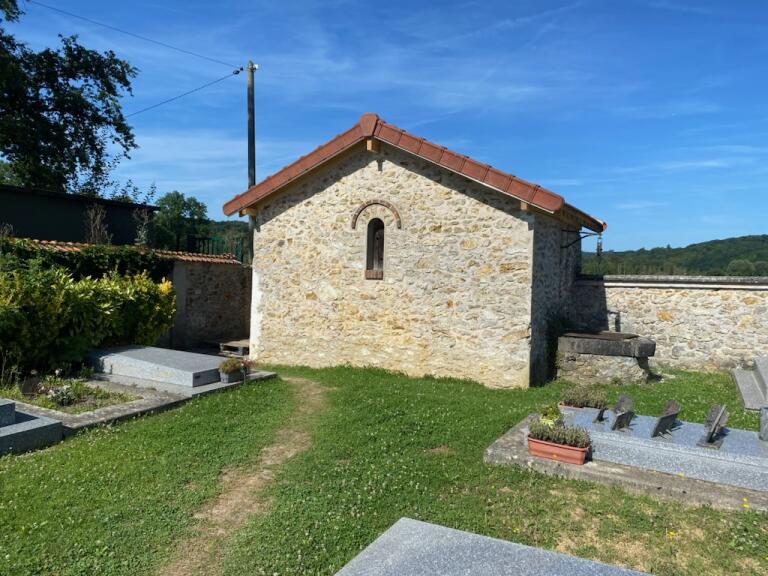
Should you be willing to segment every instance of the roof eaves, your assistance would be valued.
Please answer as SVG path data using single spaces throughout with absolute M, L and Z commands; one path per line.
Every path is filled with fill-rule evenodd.
M 364 131 L 359 122 L 348 130 L 340 134 L 263 180 L 224 204 L 223 211 L 228 216 L 240 211 L 281 187 L 299 178 L 314 169 L 320 164 L 341 153 L 364 139 Z
M 436 164 L 488 187 L 495 189 L 550 214 L 566 209 L 573 212 L 587 227 L 595 231 L 603 231 L 606 227 L 605 223 L 565 203 L 563 197 L 539 185 L 531 183 L 486 164 L 479 162 L 422 138 L 418 137 L 379 118 L 376 114 L 367 113 L 362 115 L 359 121 L 347 131 L 340 134 L 224 204 L 224 213 L 229 216 L 244 209 L 314 169 L 324 162 L 363 140 L 371 137 Z

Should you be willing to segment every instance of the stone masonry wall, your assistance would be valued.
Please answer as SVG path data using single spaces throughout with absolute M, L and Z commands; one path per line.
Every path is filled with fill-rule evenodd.
M 426 374 L 470 378 L 497 387 L 528 386 L 529 378 L 533 229 L 535 214 L 521 211 L 519 202 L 384 144 L 377 154 L 358 147 L 257 206 L 251 334 L 251 353 L 258 361 L 316 366 L 343 364 L 372 365 L 416 375 Z M 376 216 L 385 222 L 384 280 L 364 279 L 367 223 Z M 378 199 L 392 204 L 403 222 L 398 230 L 394 213 L 386 206 L 372 205 L 362 210 L 355 230 L 351 227 L 352 216 L 364 203 Z
M 537 216 L 534 232 L 532 302 L 531 319 L 531 383 L 542 383 L 554 376 L 556 342 L 566 311 L 566 307 L 579 265 L 581 245 L 577 242 L 579 231 L 569 230 L 561 223 L 553 219 L 542 216 Z
M 217 263 L 175 261 L 172 276 L 172 280 L 177 296 L 177 309 L 170 335 L 163 343 L 177 349 L 182 349 L 200 346 L 212 341 L 222 341 L 248 338 L 249 331 L 251 284 L 251 269 L 242 265 Z
M 650 360 L 676 367 L 713 370 L 750 365 L 756 355 L 768 355 L 768 278 L 759 279 L 704 277 L 633 277 L 607 276 L 602 279 L 586 277 L 576 282 L 569 312 L 572 325 L 579 329 L 608 329 L 634 333 L 657 341 L 656 356 Z

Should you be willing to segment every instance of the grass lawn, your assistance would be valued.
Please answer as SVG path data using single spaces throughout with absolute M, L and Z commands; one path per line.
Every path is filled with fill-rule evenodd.
M 558 399 L 564 383 L 517 391 L 489 390 L 477 384 L 453 380 L 416 379 L 372 369 L 336 368 L 317 370 L 278 368 L 279 373 L 313 378 L 327 387 L 327 409 L 315 417 L 314 446 L 285 465 L 270 489 L 272 508 L 244 526 L 226 546 L 224 561 L 225 574 L 332 574 L 400 517 L 408 516 L 462 529 L 666 575 L 695 574 L 765 574 L 768 570 L 768 516 L 751 511 L 724 512 L 658 501 L 600 485 L 558 479 L 511 467 L 493 467 L 482 464 L 483 448 L 527 414 Z M 82 434 L 46 451 L 0 459 L 0 574 L 150 574 L 163 562 L 174 539 L 185 536 L 191 512 L 216 493 L 216 477 L 223 468 L 252 461 L 287 417 L 296 400 L 280 380 L 247 386 L 199 399 L 173 411 Z M 675 372 L 674 378 L 645 387 L 611 388 L 634 396 L 639 413 L 656 413 L 670 397 L 680 401 L 685 419 L 702 421 L 711 402 L 729 404 L 732 425 L 755 429 L 758 417 L 740 410 L 736 391 L 728 376 Z
M 488 390 L 476 384 L 451 380 L 415 379 L 371 369 L 338 368 L 319 370 L 278 368 L 282 372 L 313 378 L 329 386 L 329 409 L 320 417 L 313 449 L 288 464 L 272 490 L 274 502 L 269 514 L 254 520 L 231 541 L 225 560 L 225 574 L 332 574 L 403 515 L 474 532 L 666 575 L 768 574 L 768 515 L 749 511 L 727 512 L 691 507 L 628 494 L 617 488 L 554 478 L 511 467 L 490 467 L 481 463 L 483 448 L 531 411 L 557 399 L 564 383 L 554 383 L 538 389 L 514 391 Z M 668 398 L 677 398 L 683 407 L 682 418 L 702 421 L 711 402 L 726 402 L 732 410 L 731 424 L 756 430 L 757 416 L 743 412 L 729 376 L 674 372 L 672 378 L 648 387 L 611 388 L 613 397 L 624 391 L 636 399 L 638 412 L 652 414 L 661 409 Z
M 293 408 L 293 398 L 287 386 L 277 379 L 263 383 L 255 383 L 195 400 L 171 411 L 83 433 L 54 447 L 28 454 L 0 458 L 0 574 L 81 575 L 128 575 L 152 573 L 167 554 L 168 546 L 189 527 L 191 512 L 216 493 L 218 475 L 223 468 L 253 461 Z

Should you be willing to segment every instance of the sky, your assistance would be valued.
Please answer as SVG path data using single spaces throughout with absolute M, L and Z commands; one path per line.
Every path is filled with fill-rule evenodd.
M 611 250 L 683 245 L 717 238 L 768 233 L 768 5 L 767 1 L 645 0 L 489 0 L 473 2 L 353 1 L 135 0 L 117 3 L 100 0 L 47 0 L 56 7 L 237 66 L 251 59 L 260 66 L 256 74 L 257 181 L 262 179 L 354 124 L 362 112 L 374 112 L 399 127 L 558 192 L 570 203 L 608 222 L 603 248 Z M 247 188 L 246 75 L 240 74 L 182 99 L 130 118 L 139 148 L 120 164 L 115 176 L 146 189 L 154 182 L 161 194 L 175 189 L 204 201 L 213 219 L 224 219 L 222 204 Z M 121 101 L 128 114 L 227 74 L 231 68 L 174 51 L 19 0 L 25 15 L 8 29 L 35 49 L 57 44 L 57 34 L 76 34 L 88 48 L 114 51 L 138 69 L 132 93 Z

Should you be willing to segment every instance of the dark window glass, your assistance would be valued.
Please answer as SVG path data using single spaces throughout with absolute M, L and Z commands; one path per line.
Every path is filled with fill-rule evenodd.
M 366 271 L 375 271 L 383 273 L 384 255 L 384 224 L 382 220 L 377 217 L 369 221 L 367 229 L 367 243 L 366 266 Z

